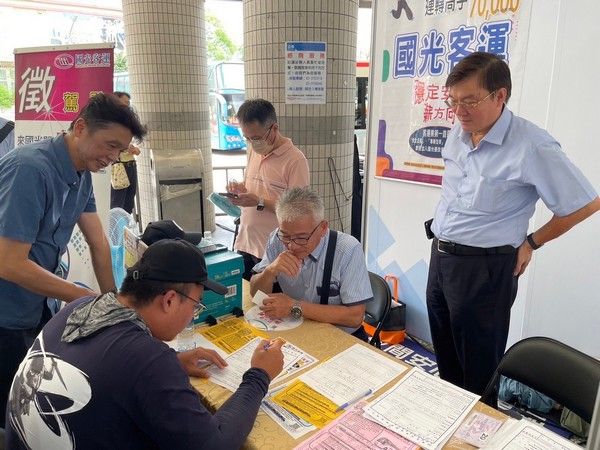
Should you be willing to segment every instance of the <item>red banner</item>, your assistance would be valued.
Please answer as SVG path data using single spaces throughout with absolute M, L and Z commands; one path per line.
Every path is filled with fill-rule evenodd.
M 53 47 L 51 51 L 20 52 L 15 54 L 15 69 L 16 87 L 15 116 L 16 120 L 69 122 L 76 118 L 80 110 L 87 102 L 89 98 L 99 92 L 112 92 L 113 82 L 113 48 L 78 48 L 71 46 L 64 49 Z

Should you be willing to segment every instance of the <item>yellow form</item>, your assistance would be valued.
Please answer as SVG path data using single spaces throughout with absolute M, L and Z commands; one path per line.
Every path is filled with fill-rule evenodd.
M 319 428 L 323 427 L 343 413 L 336 404 L 301 381 L 296 381 L 273 397 L 273 401 L 294 414 Z
M 210 327 L 200 328 L 197 332 L 220 348 L 230 353 L 239 349 L 256 337 L 268 338 L 268 335 L 249 325 L 243 319 L 235 318 L 231 318 Z

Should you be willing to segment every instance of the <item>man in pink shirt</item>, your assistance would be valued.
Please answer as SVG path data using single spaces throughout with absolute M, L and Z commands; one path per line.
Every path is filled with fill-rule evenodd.
M 230 200 L 242 208 L 239 231 L 234 248 L 243 256 L 245 268 L 244 278 L 249 280 L 252 274 L 252 269 L 263 257 L 267 240 L 270 234 L 278 225 L 275 213 L 275 204 L 283 192 L 292 187 L 305 187 L 309 185 L 309 176 L 308 161 L 302 152 L 291 141 L 280 133 L 275 109 L 269 101 L 262 99 L 246 100 L 240 107 L 236 115 L 247 143 L 248 161 L 243 183 L 232 182 L 228 183 L 228 191 L 237 196 Z

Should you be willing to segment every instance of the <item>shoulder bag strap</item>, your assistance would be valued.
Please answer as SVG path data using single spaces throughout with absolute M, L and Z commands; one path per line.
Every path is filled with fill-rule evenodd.
M 331 277 L 333 262 L 337 240 L 337 231 L 331 229 L 329 233 L 329 238 L 325 262 L 322 282 L 321 287 L 321 293 L 320 304 L 324 305 L 328 304 Z

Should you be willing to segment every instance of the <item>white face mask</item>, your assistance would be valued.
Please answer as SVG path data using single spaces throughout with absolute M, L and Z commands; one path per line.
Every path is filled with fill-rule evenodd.
M 264 140 L 260 140 L 258 141 L 250 142 L 251 145 L 254 152 L 261 155 L 265 155 L 271 152 L 273 148 L 273 145 L 269 144 Z

